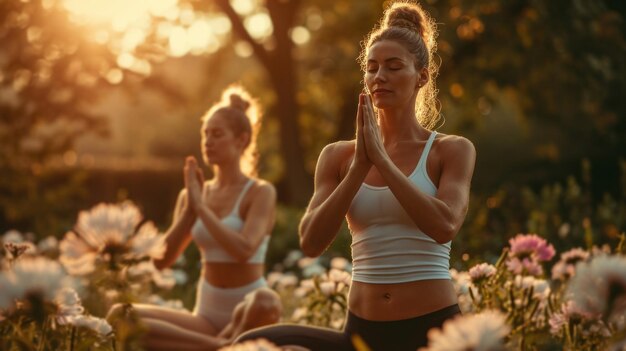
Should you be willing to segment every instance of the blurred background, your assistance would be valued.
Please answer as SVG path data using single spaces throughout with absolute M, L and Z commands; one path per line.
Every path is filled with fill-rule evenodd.
M 290 249 L 297 248 L 297 224 L 312 192 L 312 176 L 318 154 L 326 143 L 353 138 L 358 94 L 363 84 L 357 60 L 361 41 L 377 22 L 388 2 L 347 0 L 1 0 L 0 7 L 0 233 L 13 228 L 40 238 L 50 235 L 61 237 L 73 227 L 78 213 L 98 203 L 131 200 L 141 208 L 145 218 L 165 230 L 169 224 L 176 195 L 183 185 L 182 168 L 185 155 L 200 157 L 200 118 L 227 85 L 238 81 L 256 95 L 265 110 L 260 138 L 260 176 L 275 183 L 279 194 L 279 211 L 268 264 L 278 264 Z M 453 244 L 452 266 L 466 267 L 479 258 L 493 261 L 513 234 L 533 232 L 549 238 L 556 248 L 616 243 L 626 224 L 626 3 L 622 0 L 475 0 L 426 0 L 421 2 L 439 24 L 438 53 L 442 65 L 437 81 L 444 122 L 438 131 L 466 136 L 475 144 L 478 156 L 472 187 L 472 200 L 466 223 Z M 327 255 L 349 257 L 349 235 L 345 228 Z

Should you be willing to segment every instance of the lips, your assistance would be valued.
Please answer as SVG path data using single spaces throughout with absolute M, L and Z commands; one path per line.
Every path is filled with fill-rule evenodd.
M 373 94 L 382 94 L 391 93 L 391 91 L 386 89 L 380 88 L 378 88 L 373 91 Z

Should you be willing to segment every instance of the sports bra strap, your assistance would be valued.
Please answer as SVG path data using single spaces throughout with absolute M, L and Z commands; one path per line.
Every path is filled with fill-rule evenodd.
M 254 183 L 252 179 L 249 179 L 248 181 L 242 190 L 237 199 L 233 208 L 232 214 L 239 216 L 239 207 L 242 200 L 246 193 L 253 183 Z
M 430 150 L 435 139 L 437 133 L 436 131 L 432 131 L 428 139 L 421 156 L 418 162 L 418 168 L 423 166 L 424 162 L 425 163 L 428 156 Z

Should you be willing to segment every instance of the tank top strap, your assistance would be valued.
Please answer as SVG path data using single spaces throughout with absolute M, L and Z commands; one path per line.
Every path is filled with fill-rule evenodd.
M 418 164 L 417 168 L 419 168 L 423 167 L 426 162 L 429 153 L 436 136 L 437 132 L 436 131 L 432 131 L 428 139 L 421 156 L 418 162 Z
M 240 204 L 243 198 L 247 192 L 254 182 L 253 179 L 249 179 L 239 195 L 239 196 L 236 201 L 231 214 L 235 214 L 235 215 L 239 216 L 239 210 Z

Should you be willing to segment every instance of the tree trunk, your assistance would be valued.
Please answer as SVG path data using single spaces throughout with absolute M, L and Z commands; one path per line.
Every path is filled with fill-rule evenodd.
M 268 1 L 266 6 L 273 24 L 276 45 L 274 50 L 268 51 L 251 37 L 243 25 L 242 20 L 231 7 L 228 0 L 218 0 L 216 2 L 233 23 L 233 31 L 240 37 L 251 45 L 257 58 L 265 68 L 276 93 L 277 98 L 276 105 L 271 109 L 276 112 L 280 122 L 280 140 L 281 152 L 285 167 L 285 171 L 282 181 L 286 187 L 286 194 L 279 194 L 282 199 L 291 204 L 302 206 L 306 204 L 312 193 L 312 181 L 311 176 L 306 170 L 303 155 L 298 121 L 299 115 L 299 107 L 296 100 L 297 76 L 293 54 L 293 43 L 288 35 L 291 28 L 300 3 L 298 0 L 286 1 Z

